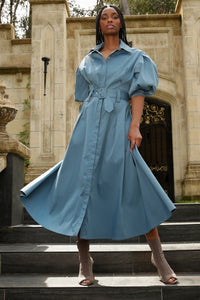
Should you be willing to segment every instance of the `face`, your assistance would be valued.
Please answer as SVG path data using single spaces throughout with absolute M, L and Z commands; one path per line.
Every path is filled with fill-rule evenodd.
M 107 7 L 102 11 L 100 19 L 100 28 L 103 34 L 106 35 L 111 35 L 115 34 L 119 35 L 120 27 L 121 29 L 121 24 L 119 15 L 115 9 L 111 7 Z

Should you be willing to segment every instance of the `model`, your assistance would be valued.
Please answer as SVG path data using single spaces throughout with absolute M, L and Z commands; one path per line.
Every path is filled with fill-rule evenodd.
M 63 161 L 22 189 L 22 194 L 21 198 L 27 210 L 37 222 L 48 229 L 65 235 L 78 237 L 77 244 L 80 258 L 79 283 L 83 285 L 89 285 L 94 282 L 93 269 L 93 260 L 89 253 L 89 239 L 106 239 L 121 240 L 145 234 L 152 251 L 152 262 L 160 272 L 161 280 L 167 284 L 173 284 L 177 282 L 177 277 L 167 262 L 163 253 L 158 233 L 157 226 L 168 219 L 175 207 L 161 187 L 143 160 L 138 151 L 142 138 L 139 127 L 142 114 L 145 96 L 153 95 L 156 91 L 158 80 L 157 69 L 155 64 L 147 54 L 140 50 L 129 47 L 126 36 L 126 30 L 123 16 L 118 8 L 114 6 L 105 6 L 99 11 L 96 21 L 96 46 L 84 57 L 77 70 L 76 76 L 75 101 L 83 102 L 72 136 Z

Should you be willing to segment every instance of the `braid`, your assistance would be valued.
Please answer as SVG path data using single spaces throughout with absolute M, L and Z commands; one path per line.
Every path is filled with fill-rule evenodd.
M 100 20 L 102 12 L 106 7 L 107 9 L 107 6 L 103 6 L 99 11 L 96 18 L 96 45 L 97 45 L 103 42 L 104 40 L 104 38 L 100 28 Z
M 126 32 L 126 28 L 124 18 L 122 12 L 116 6 L 112 5 L 110 5 L 110 7 L 114 8 L 117 12 L 119 15 L 122 28 L 120 29 L 119 33 L 119 37 L 122 41 L 128 45 L 129 45 L 129 42 L 127 41 Z M 109 6 L 104 6 L 99 10 L 97 17 L 96 18 L 96 43 L 97 45 L 103 42 L 104 40 L 104 38 L 100 28 L 100 21 L 101 15 L 103 10 Z

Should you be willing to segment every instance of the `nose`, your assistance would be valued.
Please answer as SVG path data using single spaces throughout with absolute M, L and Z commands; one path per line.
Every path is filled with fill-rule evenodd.
M 112 22 L 112 17 L 110 15 L 107 20 L 109 23 Z

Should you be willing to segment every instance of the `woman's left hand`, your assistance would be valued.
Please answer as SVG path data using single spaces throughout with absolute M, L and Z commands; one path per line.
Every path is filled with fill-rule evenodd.
M 129 130 L 128 136 L 128 140 L 131 142 L 131 146 L 130 151 L 132 152 L 135 145 L 136 143 L 137 147 L 139 147 L 142 141 L 142 135 L 141 135 L 139 127 L 131 124 Z

